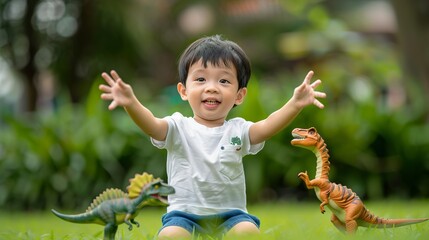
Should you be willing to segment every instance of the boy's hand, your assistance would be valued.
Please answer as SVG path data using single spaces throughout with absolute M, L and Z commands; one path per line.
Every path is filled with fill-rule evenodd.
M 296 88 L 295 87 L 294 93 L 292 98 L 296 101 L 295 102 L 299 108 L 302 108 L 308 105 L 314 104 L 316 106 L 320 108 L 324 108 L 324 105 L 316 98 L 325 98 L 326 94 L 323 92 L 315 91 L 314 89 L 321 84 L 321 80 L 319 79 L 311 83 L 311 78 L 313 77 L 314 73 L 313 71 L 309 71 L 302 84 Z
M 119 76 L 113 69 L 111 72 L 111 76 L 104 72 L 100 75 L 104 78 L 108 85 L 100 84 L 99 89 L 104 92 L 100 95 L 103 100 L 112 100 L 108 108 L 109 110 L 113 110 L 118 106 L 122 106 L 124 107 L 132 103 L 132 102 L 135 97 L 131 86 L 123 82 Z

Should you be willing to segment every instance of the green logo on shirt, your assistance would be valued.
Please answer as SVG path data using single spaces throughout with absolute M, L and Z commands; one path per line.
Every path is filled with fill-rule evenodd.
M 233 145 L 241 145 L 242 143 L 241 144 L 241 139 L 237 136 L 231 138 L 231 142 L 229 142 Z

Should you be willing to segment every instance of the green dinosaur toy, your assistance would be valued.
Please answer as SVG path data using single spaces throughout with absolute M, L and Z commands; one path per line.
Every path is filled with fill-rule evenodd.
M 92 203 L 88 208 L 85 213 L 73 215 L 68 215 L 60 213 L 52 209 L 52 211 L 55 215 L 64 220 L 75 223 L 92 223 L 104 225 L 104 240 L 114 240 L 118 225 L 124 223 L 128 224 L 128 230 L 132 230 L 134 224 L 139 228 L 139 223 L 134 220 L 140 210 L 145 206 L 167 206 L 168 204 L 166 197 L 170 194 L 176 193 L 175 192 L 174 188 L 166 184 L 159 178 L 153 178 L 153 175 L 143 173 L 142 175 L 136 174 L 134 178 L 130 179 L 130 184 L 127 188 L 128 194 L 118 189 L 108 189 L 95 198 Z
M 422 222 L 428 220 L 428 218 L 412 219 L 386 219 L 378 217 L 369 212 L 359 197 L 350 189 L 345 186 L 331 182 L 328 177 L 330 169 L 329 155 L 327 147 L 322 137 L 317 132 L 316 128 L 302 129 L 297 128 L 292 131 L 294 139 L 290 142 L 294 146 L 301 147 L 310 150 L 316 155 L 317 161 L 317 169 L 315 178 L 310 180 L 307 172 L 302 172 L 297 175 L 305 184 L 308 189 L 314 189 L 317 197 L 321 201 L 320 208 L 321 213 L 325 212 L 325 205 L 332 211 L 331 222 L 341 231 L 345 231 L 348 233 L 353 233 L 357 230 L 358 226 L 366 227 L 387 228 L 398 227 Z

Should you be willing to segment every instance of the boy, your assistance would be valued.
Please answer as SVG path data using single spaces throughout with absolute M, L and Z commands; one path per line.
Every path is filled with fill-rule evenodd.
M 190 239 L 194 233 L 220 236 L 226 233 L 236 235 L 259 233 L 259 219 L 247 213 L 246 204 L 245 181 L 242 161 L 242 157 L 249 154 L 255 154 L 263 148 L 264 142 L 287 126 L 305 106 L 313 104 L 320 108 L 325 107 L 316 98 L 326 98 L 326 93 L 314 91 L 321 81 L 310 82 L 314 72 L 309 72 L 301 85 L 296 88 L 292 97 L 285 105 L 264 119 L 255 123 L 239 118 L 226 120 L 229 110 L 243 102 L 247 92 L 247 85 L 251 73 L 249 60 L 243 50 L 235 43 L 216 35 L 199 39 L 190 45 L 184 52 L 179 61 L 179 82 L 176 87 L 183 101 L 188 101 L 193 112 L 193 117 L 184 117 L 180 112 L 164 118 L 156 118 L 150 110 L 143 106 L 135 96 L 130 85 L 124 83 L 115 71 L 111 71 L 111 75 L 104 73 L 102 75 L 108 85 L 100 85 L 102 99 L 111 101 L 108 109 L 112 110 L 118 106 L 122 106 L 137 125 L 149 136 L 156 147 L 167 149 L 167 169 L 168 183 L 175 188 L 176 193 L 170 196 L 167 212 L 162 218 L 163 225 L 158 235 L 159 239 Z

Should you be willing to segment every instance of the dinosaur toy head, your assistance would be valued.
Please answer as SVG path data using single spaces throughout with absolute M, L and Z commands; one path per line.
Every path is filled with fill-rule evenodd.
M 150 196 L 150 200 L 149 198 L 145 203 L 145 205 L 156 206 L 164 206 L 168 205 L 167 195 L 174 194 L 175 192 L 174 188 L 168 185 L 161 180 L 157 180 L 146 186 L 145 190 L 146 194 Z
M 316 128 L 312 127 L 308 129 L 295 128 L 292 132 L 292 136 L 295 138 L 291 140 L 291 144 L 294 146 L 300 147 L 313 151 L 318 147 L 319 139 L 320 141 L 320 136 L 317 132 Z
M 136 198 L 142 195 L 146 196 L 146 200 L 142 202 L 141 206 L 142 205 L 159 206 L 163 206 L 168 205 L 167 196 L 171 194 L 175 193 L 174 188 L 166 184 L 159 178 L 153 178 L 153 175 L 145 173 L 141 174 L 136 174 L 134 178 L 130 179 L 130 184 L 127 188 L 128 192 L 128 198 L 132 199 Z

